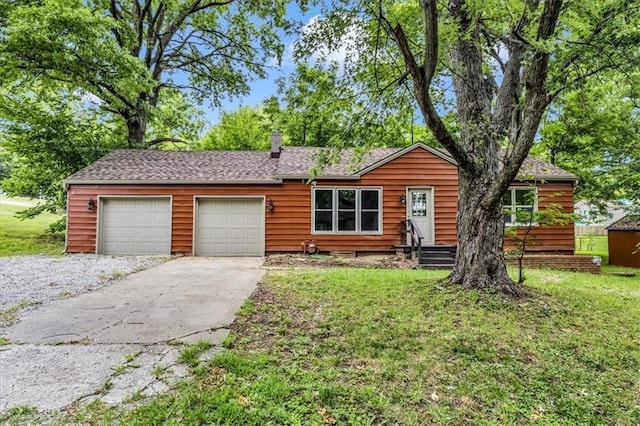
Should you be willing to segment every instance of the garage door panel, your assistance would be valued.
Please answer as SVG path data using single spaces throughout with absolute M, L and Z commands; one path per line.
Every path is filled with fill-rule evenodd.
M 196 221 L 196 254 L 204 256 L 262 256 L 264 244 L 263 205 L 263 199 L 198 199 L 198 211 Z
M 170 230 L 166 229 L 161 229 L 155 228 L 151 231 L 153 231 L 153 235 L 154 239 L 166 239 L 170 238 Z
M 152 239 L 155 237 L 153 228 L 138 228 L 136 237 L 138 238 L 147 239 Z
M 239 212 L 234 212 L 232 216 L 231 217 L 231 225 L 235 226 L 239 226 L 241 227 L 246 226 L 248 219 L 246 216 Z
M 262 215 L 248 215 L 247 218 L 247 225 L 253 227 L 262 227 Z
M 170 254 L 171 244 L 171 207 L 169 198 L 102 198 L 100 210 L 99 252 L 103 254 L 129 255 Z
M 217 241 L 224 240 L 224 241 L 226 245 L 227 241 L 231 238 L 231 230 L 229 229 L 225 229 L 215 228 L 217 229 L 213 229 L 213 239 Z
M 230 226 L 232 218 L 231 213 L 227 212 L 220 212 L 220 214 L 216 216 L 213 216 L 213 225 L 216 226 Z

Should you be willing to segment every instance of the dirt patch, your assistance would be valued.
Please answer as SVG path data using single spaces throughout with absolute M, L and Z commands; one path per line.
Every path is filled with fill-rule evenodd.
M 345 267 L 360 268 L 383 269 L 417 269 L 417 264 L 413 261 L 401 258 L 395 255 L 374 255 L 355 257 L 346 257 L 319 255 L 282 254 L 268 255 L 264 262 L 263 266 L 268 267 L 287 267 L 328 268 Z

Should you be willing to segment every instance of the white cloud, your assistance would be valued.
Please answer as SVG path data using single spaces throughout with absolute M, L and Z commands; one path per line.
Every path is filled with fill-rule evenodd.
M 97 96 L 91 93 L 87 92 L 79 92 L 81 102 L 89 104 L 101 105 L 103 103 L 101 99 Z
M 337 43 L 333 43 L 335 46 L 330 47 L 326 41 L 321 41 L 316 45 L 315 50 L 311 55 L 310 59 L 315 62 L 336 62 L 342 69 L 348 57 L 351 57 L 357 60 L 359 40 L 364 36 L 361 30 L 356 25 L 351 25 Z M 293 58 L 296 50 L 296 45 L 300 42 L 302 38 L 307 37 L 314 33 L 317 39 L 322 33 L 331 31 L 323 27 L 324 23 L 320 14 L 310 18 L 306 24 L 301 29 L 301 35 L 286 46 L 285 53 L 285 59 L 293 62 Z

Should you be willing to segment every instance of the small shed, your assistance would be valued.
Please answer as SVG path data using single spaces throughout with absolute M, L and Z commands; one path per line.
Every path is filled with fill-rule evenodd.
M 628 214 L 607 227 L 608 233 L 608 241 L 609 265 L 622 266 L 640 268 L 640 214 Z

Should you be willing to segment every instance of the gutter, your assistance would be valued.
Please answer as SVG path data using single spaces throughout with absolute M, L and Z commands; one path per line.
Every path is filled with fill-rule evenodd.
M 70 185 L 129 185 L 142 184 L 165 185 L 203 184 L 216 185 L 232 184 L 239 185 L 246 184 L 257 185 L 280 184 L 282 183 L 282 179 L 261 180 L 212 180 L 200 179 L 178 180 L 148 179 L 142 179 L 138 180 L 132 179 L 116 180 L 82 179 L 65 179 L 63 183 L 66 191 Z

